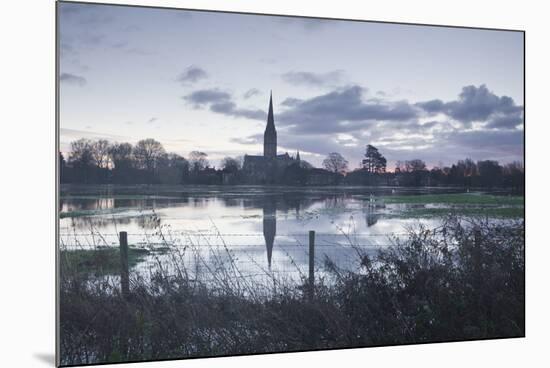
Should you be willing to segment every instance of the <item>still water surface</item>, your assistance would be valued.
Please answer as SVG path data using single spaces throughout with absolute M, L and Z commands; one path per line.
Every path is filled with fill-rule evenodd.
M 230 187 L 208 186 L 88 186 L 62 185 L 60 200 L 60 244 L 65 249 L 118 245 L 118 231 L 127 231 L 130 245 L 152 249 L 168 246 L 186 252 L 182 259 L 190 269 L 223 267 L 232 258 L 241 272 L 251 277 L 271 272 L 294 279 L 308 273 L 308 231 L 315 230 L 315 266 L 321 270 L 327 256 L 341 268 L 353 269 L 359 266 L 356 250 L 350 245 L 358 246 L 373 252 L 392 243 L 393 237 L 403 237 L 408 227 L 423 224 L 432 229 L 441 221 L 437 218 L 410 218 L 398 215 L 405 209 L 402 204 L 385 204 L 379 197 L 390 195 L 410 195 L 457 192 L 452 189 L 423 189 L 350 187 L 310 188 L 247 186 Z M 157 254 L 146 258 L 141 266 L 167 262 L 167 254 Z

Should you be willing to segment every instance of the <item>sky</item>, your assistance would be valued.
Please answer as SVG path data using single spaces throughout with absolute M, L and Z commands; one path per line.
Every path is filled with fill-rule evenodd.
M 70 142 L 82 138 L 134 143 L 143 138 L 156 138 L 167 150 L 187 157 L 192 150 L 207 152 L 211 164 L 217 165 L 223 157 L 262 153 L 269 96 L 272 91 L 279 153 L 300 151 L 300 157 L 318 167 L 330 152 L 340 152 L 349 162 L 350 168 L 358 168 L 367 144 L 375 145 L 387 159 L 389 170 L 397 160 L 423 159 L 429 166 L 449 165 L 461 159 L 512 161 L 523 161 L 524 106 L 523 85 L 523 33 L 518 32 L 239 14 L 89 4 L 59 3 L 58 17 L 60 150 L 66 153 L 70 150 Z

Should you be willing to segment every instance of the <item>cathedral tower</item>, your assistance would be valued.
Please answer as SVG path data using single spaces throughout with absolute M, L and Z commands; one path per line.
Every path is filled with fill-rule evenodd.
M 264 134 L 264 157 L 269 158 L 276 158 L 277 154 L 277 135 L 274 123 L 273 109 L 272 102 L 272 97 L 270 92 L 269 108 L 266 128 Z

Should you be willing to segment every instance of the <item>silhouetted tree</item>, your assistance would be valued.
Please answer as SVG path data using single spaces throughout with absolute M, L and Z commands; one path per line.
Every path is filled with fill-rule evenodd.
M 189 164 L 187 160 L 183 157 L 177 154 L 173 153 L 169 153 L 161 156 L 158 161 L 158 165 L 157 169 L 158 173 L 158 182 L 165 184 L 179 184 L 183 183 L 187 180 L 188 176 L 189 168 Z
M 74 176 L 79 179 L 80 182 L 87 183 L 93 182 L 95 178 L 95 172 L 93 169 L 95 166 L 92 151 L 92 141 L 83 138 L 71 143 L 71 151 L 69 157 L 69 163 L 74 170 L 73 171 Z
M 478 161 L 477 165 L 479 173 L 481 185 L 487 187 L 491 187 L 496 186 L 500 182 L 502 174 L 502 168 L 497 161 L 487 160 L 483 161 Z
M 89 166 L 93 165 L 92 143 L 93 142 L 87 139 L 83 138 L 76 141 L 71 142 L 71 151 L 69 157 L 69 162 L 74 166 Z
M 384 156 L 380 154 L 377 148 L 369 144 L 366 149 L 365 157 L 362 161 L 362 165 L 365 170 L 370 173 L 381 173 L 385 172 L 386 168 L 387 162 Z
M 225 157 L 226 158 L 222 159 L 221 165 L 222 169 L 226 171 L 226 172 L 230 172 L 234 173 L 238 171 L 242 168 L 242 162 L 239 158 Z
M 87 139 L 81 139 L 71 142 L 71 148 L 66 160 L 63 154 L 59 152 L 59 175 L 62 183 L 121 183 L 130 184 L 153 183 L 176 184 L 186 183 L 209 184 L 238 184 L 247 182 L 247 174 L 242 172 L 242 159 L 227 157 L 222 160 L 220 171 L 209 166 L 206 152 L 192 151 L 188 161 L 178 154 L 166 153 L 161 143 L 149 138 L 139 141 L 134 148 L 130 143 L 111 143 L 105 140 L 94 141 Z M 273 183 L 297 185 L 336 183 L 343 179 L 347 184 L 362 185 L 395 185 L 414 186 L 427 185 L 432 186 L 447 185 L 471 187 L 492 187 L 511 188 L 520 193 L 524 190 L 524 170 L 521 162 L 513 162 L 502 166 L 496 161 L 487 160 L 475 162 L 470 159 L 460 160 L 450 167 L 443 167 L 443 162 L 429 171 L 425 162 L 419 159 L 395 162 L 395 173 L 385 173 L 386 160 L 373 145 L 368 145 L 362 169 L 347 172 L 345 178 L 341 174 L 346 171 L 348 162 L 339 153 L 333 152 L 323 161 L 323 166 L 328 170 L 316 169 L 310 164 L 303 160 L 293 162 L 286 166 L 278 168 Z
M 197 151 L 192 151 L 189 156 L 190 166 L 191 170 L 196 173 L 205 169 L 209 166 L 209 163 L 207 159 L 207 154 L 203 152 Z
M 330 172 L 343 174 L 347 171 L 348 167 L 348 162 L 341 154 L 336 152 L 331 152 L 323 161 L 323 167 Z
M 426 169 L 426 165 L 424 161 L 419 159 L 415 159 L 411 160 L 405 161 L 405 171 L 408 172 L 418 172 L 425 171 Z
M 520 191 L 524 189 L 524 168 L 521 162 L 516 161 L 511 163 L 504 165 L 502 174 L 506 176 L 507 180 L 505 184 L 510 187 L 517 191 Z
M 109 149 L 109 153 L 110 159 L 116 171 L 117 170 L 122 170 L 127 169 L 131 167 L 133 163 L 133 159 L 132 154 L 133 148 L 130 143 L 116 143 L 111 145 Z
M 63 182 L 66 180 L 66 174 L 65 176 L 66 170 L 66 162 L 64 156 L 62 152 L 59 152 L 59 169 L 60 181 Z
M 107 168 L 109 164 L 109 153 L 110 145 L 107 140 L 102 139 L 94 142 L 91 145 L 92 155 L 95 165 L 99 168 Z
M 133 152 L 137 162 L 140 168 L 143 168 L 151 172 L 154 172 L 160 158 L 166 153 L 161 143 L 151 138 L 147 138 L 149 139 L 140 140 L 134 148 Z

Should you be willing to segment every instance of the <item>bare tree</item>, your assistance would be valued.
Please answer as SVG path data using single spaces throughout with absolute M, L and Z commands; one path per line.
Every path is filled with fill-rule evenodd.
M 207 154 L 203 152 L 197 151 L 192 151 L 189 156 L 190 166 L 192 171 L 196 172 L 201 171 L 208 167 L 209 163 L 207 159 Z
M 105 139 L 93 142 L 91 147 L 92 149 L 92 154 L 95 165 L 99 168 L 107 168 L 109 165 L 109 161 L 110 157 L 109 155 L 110 143 Z
M 336 152 L 331 152 L 323 161 L 323 167 L 327 170 L 336 173 L 340 173 L 342 174 L 346 172 L 348 168 L 348 162 L 341 154 Z
M 116 169 L 127 168 L 131 166 L 132 160 L 132 154 L 133 148 L 130 143 L 116 143 L 111 145 L 109 152 L 110 159 L 115 168 Z
M 136 145 L 134 149 L 134 155 L 138 163 L 141 167 L 151 171 L 155 169 L 161 157 L 166 154 L 166 153 L 161 143 L 151 138 L 147 138 L 149 139 L 140 140 Z
M 76 167 L 84 167 L 93 165 L 94 161 L 92 152 L 92 148 L 93 142 L 87 139 L 83 138 L 76 141 L 71 142 L 71 148 L 69 156 L 69 163 Z

